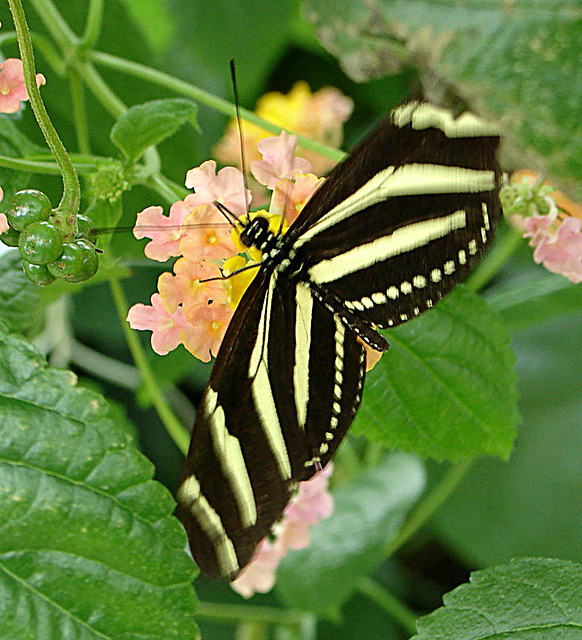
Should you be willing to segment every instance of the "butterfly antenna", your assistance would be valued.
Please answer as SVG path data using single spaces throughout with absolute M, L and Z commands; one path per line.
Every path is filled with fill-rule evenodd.
M 247 197 L 248 186 L 247 181 L 247 171 L 244 147 L 244 142 L 242 120 L 240 113 L 240 103 L 236 75 L 234 57 L 230 61 L 230 72 L 235 106 L 236 118 L 239 136 L 240 152 L 240 158 L 241 168 L 243 176 L 245 209 L 247 213 L 247 217 L 248 219 L 249 204 Z

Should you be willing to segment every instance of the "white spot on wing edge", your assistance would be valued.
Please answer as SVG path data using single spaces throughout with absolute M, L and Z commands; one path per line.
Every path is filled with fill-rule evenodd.
M 233 543 L 227 535 L 219 516 L 201 492 L 200 484 L 193 475 L 185 480 L 177 491 L 177 499 L 188 508 L 212 543 L 221 571 L 225 576 L 234 574 L 238 572 L 239 566 Z

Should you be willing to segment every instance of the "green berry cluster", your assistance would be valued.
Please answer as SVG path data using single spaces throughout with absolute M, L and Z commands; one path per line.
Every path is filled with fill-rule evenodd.
M 30 280 L 41 286 L 46 286 L 58 279 L 74 282 L 80 282 L 91 278 L 98 270 L 98 257 L 95 246 L 96 232 L 89 218 L 81 215 L 76 216 L 78 233 L 74 239 L 66 238 L 60 229 L 49 199 L 43 192 L 29 189 L 17 192 L 5 212 L 10 228 L 0 236 L 0 241 L 9 246 L 18 247 L 22 260 L 24 271 Z

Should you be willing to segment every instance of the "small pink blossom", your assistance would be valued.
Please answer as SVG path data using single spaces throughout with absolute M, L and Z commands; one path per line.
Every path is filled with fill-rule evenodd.
M 256 161 L 251 164 L 251 171 L 256 180 L 270 189 L 274 189 L 278 181 L 283 178 L 293 178 L 296 173 L 310 173 L 311 165 L 307 160 L 294 156 L 297 144 L 297 136 L 288 134 L 283 130 L 278 136 L 261 139 L 257 146 L 263 157 L 263 161 Z
M 195 190 L 195 194 L 190 197 L 193 204 L 213 204 L 218 201 L 237 216 L 246 213 L 251 200 L 251 191 L 245 188 L 243 174 L 234 167 L 224 167 L 216 173 L 216 163 L 213 159 L 202 163 L 199 167 L 191 169 L 187 173 L 185 183 L 187 187 Z
M 249 598 L 256 593 L 266 593 L 270 591 L 275 584 L 276 574 L 276 570 L 281 559 L 280 551 L 276 542 L 270 541 L 268 537 L 262 540 L 252 561 L 231 584 L 231 587 L 244 598 Z
M 19 59 L 9 58 L 0 64 L 0 112 L 5 113 L 13 113 L 17 111 L 21 108 L 21 102 L 29 99 L 25 84 L 23 70 L 23 62 Z M 35 75 L 36 81 L 38 87 L 46 83 L 46 79 L 41 73 Z
M 133 329 L 152 331 L 151 340 L 152 349 L 160 355 L 165 355 L 177 347 L 181 341 L 180 332 L 188 326 L 186 317 L 181 307 L 177 308 L 173 313 L 168 313 L 163 304 L 162 297 L 157 292 L 151 296 L 151 307 L 138 303 L 129 309 L 127 320 Z
M 181 340 L 187 350 L 203 362 L 209 362 L 211 354 L 216 358 L 226 330 L 234 312 L 232 308 L 225 304 L 199 304 L 189 307 L 186 311 L 188 326 L 181 331 Z
M 523 221 L 527 231 L 525 236 L 531 238 L 530 245 L 536 247 L 533 257 L 536 263 L 542 263 L 549 271 L 563 275 L 574 283 L 582 283 L 582 235 L 581 231 L 582 223 L 579 218 L 569 217 L 562 222 L 555 232 L 550 232 L 547 216 L 534 216 Z
M 227 290 L 219 268 L 216 264 L 207 261 L 193 262 L 184 258 L 179 258 L 173 266 L 174 275 L 168 272 L 162 273 L 158 280 L 158 290 L 163 299 L 165 308 L 172 313 L 180 304 L 185 308 L 199 304 L 227 304 Z
M 180 253 L 185 257 L 192 260 L 208 260 L 227 259 L 238 253 L 231 237 L 231 226 L 224 218 L 220 212 L 214 205 L 203 204 L 194 207 L 191 214 L 187 217 L 183 224 L 183 234 L 179 245 Z M 189 198 L 194 196 L 187 196 L 184 202 L 189 202 Z
M 274 188 L 270 206 L 269 212 L 284 216 L 289 225 L 295 220 L 315 191 L 326 180 L 323 178 L 318 178 L 313 174 L 297 174 L 294 181 L 287 179 L 282 179 L 277 182 Z
M 164 215 L 162 206 L 151 206 L 138 213 L 133 233 L 136 239 L 151 238 L 150 242 L 144 248 L 145 255 L 149 258 L 163 263 L 170 258 L 180 255 L 180 240 L 184 234 L 181 230 L 181 225 L 190 212 L 182 200 L 171 205 L 168 217 Z
M 328 490 L 328 485 L 333 466 L 330 462 L 325 468 L 314 475 L 310 480 L 299 483 L 298 491 L 285 510 L 280 520 L 274 527 L 272 533 L 274 537 L 268 536 L 261 542 L 255 556 L 231 585 L 234 590 L 247 599 L 256 592 L 266 593 L 274 586 L 276 569 L 281 559 L 291 550 L 297 550 L 307 547 L 310 543 L 310 533 L 309 528 L 321 520 L 330 516 L 333 510 L 333 499 Z

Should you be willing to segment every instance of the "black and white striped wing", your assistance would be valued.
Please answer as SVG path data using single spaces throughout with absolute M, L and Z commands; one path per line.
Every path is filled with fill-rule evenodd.
M 324 289 L 363 320 L 381 327 L 395 326 L 431 307 L 473 269 L 492 239 L 494 230 L 502 215 L 498 195 L 501 175 L 495 158 L 499 139 L 492 126 L 467 113 L 454 120 L 449 112 L 425 103 L 412 102 L 399 107 L 331 173 L 321 190 L 316 193 L 288 234 L 293 236 L 294 262 L 300 265 L 304 279 Z
M 309 478 L 316 471 L 315 459 L 322 467 L 330 459 L 351 423 L 359 405 L 365 372 L 364 351 L 352 332 L 316 299 L 308 287 L 279 278 L 273 270 L 261 269 L 245 294 L 229 326 L 199 409 L 186 462 L 185 479 L 178 492 L 182 520 L 186 526 L 193 555 L 201 570 L 209 576 L 234 578 L 250 560 L 258 544 L 269 532 L 291 497 L 298 481 Z

